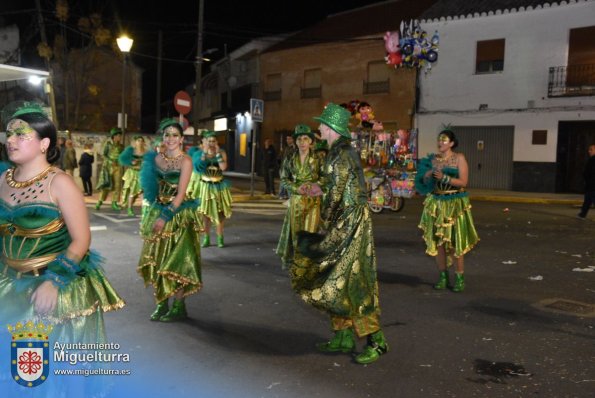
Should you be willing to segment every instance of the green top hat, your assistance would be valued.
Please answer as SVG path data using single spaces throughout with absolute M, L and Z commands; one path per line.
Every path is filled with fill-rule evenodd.
M 122 130 L 121 129 L 116 127 L 117 128 L 112 128 L 110 131 L 110 138 L 111 138 L 119 134 L 121 135 L 122 134 Z
M 314 140 L 314 135 L 310 127 L 304 124 L 299 124 L 295 126 L 293 137 L 296 138 L 302 135 L 307 135 L 310 139 Z
M 328 103 L 319 117 L 312 118 L 326 125 L 342 136 L 347 138 L 351 138 L 351 135 L 348 126 L 351 115 L 348 110 L 340 106 L 333 103 Z

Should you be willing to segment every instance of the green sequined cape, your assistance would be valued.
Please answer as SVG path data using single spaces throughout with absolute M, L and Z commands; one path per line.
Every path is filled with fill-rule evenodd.
M 359 158 L 347 139 L 338 139 L 331 147 L 323 167 L 322 186 L 325 193 L 322 206 L 322 219 L 326 234 L 322 235 L 301 233 L 298 242 L 299 250 L 290 269 L 292 287 L 299 294 L 303 300 L 332 315 L 350 317 L 379 314 L 378 289 L 376 267 L 376 258 L 373 237 L 372 222 L 367 203 L 365 181 Z

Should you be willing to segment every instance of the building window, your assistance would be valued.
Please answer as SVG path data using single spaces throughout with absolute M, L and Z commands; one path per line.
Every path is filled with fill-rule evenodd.
M 281 100 L 282 82 L 281 77 L 281 73 L 277 74 L 273 74 L 267 75 L 264 96 L 264 100 L 271 101 L 276 101 Z
M 367 72 L 367 79 L 364 83 L 363 92 L 365 94 L 390 93 L 390 83 L 389 74 L 392 70 L 387 66 L 385 61 L 374 61 L 368 63 Z
M 532 145 L 547 145 L 547 130 L 533 130 L 532 133 Z
M 301 91 L 301 98 L 321 98 L 321 69 L 312 69 L 304 71 L 304 85 Z
M 495 40 L 477 41 L 476 62 L 476 73 L 478 74 L 499 72 L 503 71 L 505 50 L 505 39 L 497 39 Z

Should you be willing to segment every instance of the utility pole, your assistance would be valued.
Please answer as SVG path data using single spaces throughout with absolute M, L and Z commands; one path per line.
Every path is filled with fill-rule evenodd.
M 162 68 L 162 54 L 163 38 L 163 34 L 162 30 L 158 30 L 158 46 L 157 67 L 157 71 L 156 104 L 156 118 L 155 131 L 157 130 L 161 119 L 160 111 L 161 97 L 161 90 Z
M 203 19 L 204 9 L 204 0 L 199 0 L 198 28 L 197 47 L 197 53 L 195 66 L 196 70 L 195 85 L 193 112 L 194 135 L 193 146 L 198 146 L 199 109 L 200 99 L 201 88 L 200 90 L 201 83 L 202 65 L 203 31 L 204 17 Z
M 53 82 L 53 73 L 49 59 L 45 57 L 46 66 L 48 70 L 49 74 L 46 83 L 47 93 L 49 98 L 53 121 L 57 130 L 59 127 L 58 118 L 55 101 Z M 40 29 L 41 37 L 43 43 L 48 44 L 47 39 L 44 20 L 42 14 L 40 0 L 36 0 L 36 6 L 38 14 L 38 21 Z

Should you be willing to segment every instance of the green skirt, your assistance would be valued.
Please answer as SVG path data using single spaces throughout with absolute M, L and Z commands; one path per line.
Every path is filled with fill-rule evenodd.
M 192 207 L 187 207 L 177 212 L 171 221 L 167 222 L 160 233 L 154 233 L 152 229 L 161 212 L 161 205 L 153 204 L 147 211 L 142 221 L 140 232 L 144 241 L 137 269 L 146 284 L 154 286 L 156 302 L 160 302 L 169 298 L 181 289 L 184 297 L 199 291 L 202 286 L 200 249 L 199 234 L 204 228 L 197 210 Z
M 54 329 L 51 335 L 54 341 L 99 343 L 106 342 L 106 338 L 103 319 L 103 313 L 124 307 L 125 303 L 115 291 L 107 279 L 100 265 L 102 261 L 101 257 L 95 252 L 90 252 L 80 263 L 81 268 L 87 271 L 86 276 L 77 278 L 67 285 L 59 290 L 57 303 L 54 312 L 41 318 L 45 322 L 54 325 Z M 43 281 L 38 277 L 30 275 L 24 275 L 17 279 L 15 271 L 8 266 L 6 273 L 0 272 L 0 301 L 2 305 L 0 321 L 4 325 L 36 319 L 40 319 L 30 301 L 32 293 Z
M 443 245 L 447 253 L 459 257 L 470 251 L 477 243 L 479 239 L 474 225 L 469 197 L 466 195 L 457 196 L 455 195 L 443 197 L 431 194 L 425 200 L 419 227 L 423 232 L 423 238 L 426 244 L 426 253 L 432 256 L 438 255 L 437 248 Z
M 198 197 L 200 198 L 201 204 L 199 212 L 207 216 L 215 224 L 219 224 L 219 215 L 222 214 L 226 218 L 230 218 L 232 213 L 232 197 L 228 182 L 224 180 L 218 183 L 213 183 L 202 181 L 199 182 L 199 192 Z
M 142 190 L 140 183 L 139 175 L 140 171 L 132 168 L 128 168 L 125 172 L 122 178 L 123 182 L 123 192 L 126 192 L 130 196 L 136 196 L 140 194 Z M 127 199 L 126 197 L 122 200 Z

